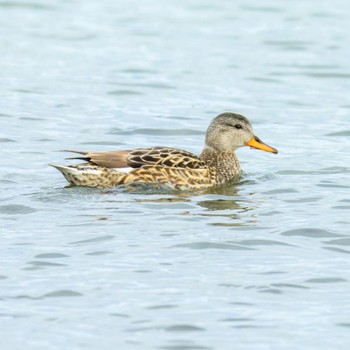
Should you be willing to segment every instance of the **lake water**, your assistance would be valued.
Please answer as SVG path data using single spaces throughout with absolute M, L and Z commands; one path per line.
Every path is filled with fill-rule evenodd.
M 0 141 L 2 160 L 0 167 L 1 198 L 0 347 L 5 350 L 117 349 L 210 350 L 253 349 L 350 349 L 350 153 L 350 39 L 349 2 L 344 0 L 325 1 L 172 1 L 68 1 L 0 1 L 1 29 Z M 203 146 L 204 131 L 212 118 L 223 111 L 233 111 L 246 115 L 252 122 L 257 136 L 281 152 L 276 155 L 246 148 L 237 151 L 245 174 L 239 184 L 199 193 L 159 192 L 143 188 L 134 190 L 67 187 L 66 180 L 47 163 L 67 163 L 59 149 L 76 149 L 97 151 L 161 145 L 179 147 L 199 154 Z

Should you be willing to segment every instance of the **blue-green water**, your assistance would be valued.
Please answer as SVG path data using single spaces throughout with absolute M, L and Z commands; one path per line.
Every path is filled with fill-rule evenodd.
M 0 166 L 1 198 L 0 345 L 3 350 L 119 349 L 209 350 L 254 349 L 350 349 L 350 234 L 349 230 L 350 188 L 350 85 L 349 4 L 346 0 L 325 1 L 179 1 L 19 1 L 0 1 L 1 29 L 0 139 L 2 160 Z M 179 147 L 197 153 L 203 148 L 204 132 L 211 118 L 224 111 L 235 111 L 250 117 L 257 135 L 280 152 L 277 156 L 246 148 L 238 151 L 245 174 L 240 184 L 202 193 L 159 193 L 146 190 L 67 188 L 64 178 L 47 163 L 66 163 L 60 149 L 104 150 L 160 145 Z

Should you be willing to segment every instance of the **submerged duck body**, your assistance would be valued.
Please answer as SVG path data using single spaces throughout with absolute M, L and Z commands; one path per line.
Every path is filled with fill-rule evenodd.
M 180 149 L 165 147 L 139 148 L 131 150 L 120 150 L 104 152 L 94 152 L 68 151 L 80 154 L 72 159 L 83 159 L 85 163 L 74 165 L 52 165 L 60 171 L 70 184 L 89 187 L 112 187 L 124 184 L 138 183 L 163 184 L 175 189 L 202 189 L 232 181 L 239 178 L 241 170 L 235 151 L 238 147 L 248 146 L 277 154 L 277 150 L 267 145 L 254 135 L 251 125 L 246 117 L 233 113 L 223 113 L 214 118 L 207 129 L 204 149 L 199 156 Z

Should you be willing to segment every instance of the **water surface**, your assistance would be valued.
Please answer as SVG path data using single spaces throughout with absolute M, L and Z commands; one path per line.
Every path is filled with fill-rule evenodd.
M 215 3 L 208 0 L 167 2 L 111 1 L 88 2 L 79 0 L 69 2 L 32 0 L 28 1 L 0 1 L 1 31 L 0 141 L 2 158 L 0 174 L 1 265 L 0 278 L 0 344 L 2 349 L 60 349 L 125 349 L 204 350 L 221 349 L 348 349 L 350 342 L 350 277 L 349 190 L 350 80 L 348 3 L 343 0 L 311 2 L 242 1 Z M 203 146 L 204 132 L 211 118 L 224 111 L 235 111 L 249 116 L 257 135 L 280 152 L 277 156 L 246 148 L 237 151 L 245 172 L 240 183 L 198 193 L 179 193 L 139 189 L 95 189 L 68 187 L 63 177 L 47 164 L 66 162 L 60 149 L 103 150 L 160 145 L 180 147 L 198 154 Z

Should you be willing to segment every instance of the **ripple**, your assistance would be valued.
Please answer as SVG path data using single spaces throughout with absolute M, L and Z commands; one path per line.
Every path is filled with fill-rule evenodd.
M 58 253 L 42 253 L 44 254 L 39 254 L 33 257 L 40 259 L 53 258 L 53 259 L 69 257 L 69 256 L 64 254 Z
M 293 193 L 298 193 L 298 191 L 292 188 L 288 188 L 284 189 L 280 189 L 272 190 L 261 192 L 263 194 L 276 194 Z
M 27 318 L 31 316 L 27 314 L 12 314 L 0 313 L 0 317 L 3 318 L 11 318 L 15 319 L 20 318 Z
M 335 324 L 338 326 L 345 327 L 350 327 L 350 322 L 346 323 L 347 322 L 343 322 Z
M 349 210 L 350 210 L 350 206 L 340 205 L 336 205 L 338 206 L 332 206 L 332 209 Z
M 311 42 L 294 40 L 295 41 L 279 40 L 266 40 L 268 41 L 264 41 L 264 44 L 268 46 L 276 47 L 284 51 L 303 51 L 305 50 L 313 44 Z M 286 74 L 279 74 L 282 75 L 288 75 Z
M 247 78 L 247 80 L 256 81 L 256 82 L 271 83 L 280 83 L 278 84 L 282 83 L 282 81 L 277 79 L 262 77 L 251 77 Z
M 176 87 L 172 85 L 165 83 L 149 82 L 151 83 L 142 83 L 138 82 L 134 83 L 117 83 L 112 82 L 111 84 L 120 86 L 134 88 L 132 87 L 141 88 L 146 88 L 164 90 L 176 90 Z
M 319 11 L 317 12 L 310 13 L 310 17 L 323 18 L 340 18 L 341 16 L 337 13 L 326 11 L 328 12 Z
M 75 291 L 69 290 L 58 290 L 56 291 L 50 292 L 43 295 L 41 298 L 53 298 L 70 297 L 76 297 L 83 296 L 83 294 Z
M 330 188 L 349 188 L 349 186 L 345 185 L 340 185 L 340 184 L 329 181 L 321 181 L 321 183 L 315 185 L 319 187 Z
M 50 11 L 56 9 L 52 6 L 50 6 L 42 4 L 37 3 L 23 2 L 14 2 L 10 1 L 12 2 L 0 2 L 0 7 L 3 8 L 17 8 L 41 10 L 48 10 Z
M 15 184 L 16 182 L 15 181 L 7 180 L 0 180 L 0 183 L 3 184 Z M 6 199 L 0 199 L 2 201 L 8 200 Z
M 174 332 L 186 332 L 201 331 L 205 331 L 205 328 L 184 324 L 178 324 L 180 325 L 175 325 L 169 326 L 164 328 L 165 331 Z
M 336 239 L 325 242 L 327 244 L 333 245 L 346 246 L 350 246 L 350 238 L 339 238 L 341 239 Z
M 18 118 L 21 120 L 32 121 L 43 121 L 44 119 L 45 118 L 35 117 L 29 117 L 25 116 L 27 117 L 22 117 Z M 22 152 L 24 153 L 35 154 L 35 152 Z M 37 153 L 40 154 L 40 153 L 41 152 Z
M 165 305 L 160 305 L 150 306 L 145 309 L 153 310 L 168 309 L 173 308 L 177 308 L 178 306 L 179 305 L 167 304 L 163 304 Z
M 289 169 L 277 171 L 276 174 L 283 175 L 311 175 L 330 174 L 349 173 L 349 168 L 343 167 L 327 167 L 329 168 L 325 168 L 317 170 L 311 170 L 309 171 L 305 170 L 301 170 Z
M 334 233 L 331 232 L 326 230 L 313 228 L 306 228 L 304 229 L 297 229 L 285 231 L 281 233 L 281 235 L 288 236 L 299 236 L 315 238 L 339 237 L 342 237 L 342 235 Z
M 347 282 L 347 280 L 342 278 L 328 277 L 324 277 L 326 278 L 315 278 L 309 279 L 304 282 L 309 283 L 316 283 L 314 284 L 321 283 L 319 284 L 326 283 L 332 283 Z
M 10 205 L 6 205 L 0 206 L 0 213 L 9 215 L 14 214 L 30 214 L 36 212 L 37 210 L 31 207 L 26 206 L 22 205 L 14 204 L 8 204 Z
M 266 275 L 276 275 L 284 274 L 288 273 L 285 271 L 273 270 L 269 270 L 271 271 L 262 272 L 259 274 Z
M 214 249 L 233 250 L 255 250 L 252 248 L 248 248 L 246 247 L 233 244 L 222 243 L 202 242 L 194 242 L 196 243 L 191 243 L 175 245 L 170 248 L 186 248 L 198 250 L 207 249 Z
M 130 316 L 126 314 L 118 313 L 109 313 L 110 316 L 124 318 L 130 318 Z
M 332 247 L 323 247 L 323 249 L 336 252 L 339 253 L 350 254 L 350 251 L 343 249 Z
M 106 241 L 113 240 L 115 237 L 111 235 L 104 235 L 106 236 L 101 236 L 89 239 L 72 242 L 68 243 L 71 245 L 87 245 L 102 242 Z
M 224 318 L 226 319 L 222 319 L 218 321 L 225 322 L 234 322 L 234 323 L 238 322 L 242 322 L 253 321 L 253 319 L 251 318 Z
M 23 270 L 31 271 L 35 270 L 39 270 L 48 267 L 60 267 L 67 266 L 66 264 L 56 263 L 40 261 L 30 261 L 26 264 L 31 266 L 27 267 L 24 267 Z
M 12 91 L 26 94 L 45 94 L 42 92 L 34 90 L 22 89 L 15 89 Z M 22 117 L 19 119 L 28 120 L 43 120 L 40 118 L 26 117 Z
M 132 68 L 125 68 L 127 69 L 122 69 L 121 72 L 129 73 L 142 74 L 156 74 L 157 72 L 157 70 L 150 69 Z
M 276 288 L 267 288 L 265 289 L 259 290 L 260 293 L 265 293 L 278 295 L 276 294 L 282 294 L 284 293 L 280 290 Z
M 286 246 L 295 247 L 295 245 L 293 245 L 282 242 L 272 240 L 258 239 L 252 239 L 250 240 L 244 240 L 236 242 L 237 243 L 244 245 L 250 246 L 267 245 L 275 245 Z
M 102 251 L 97 251 L 86 253 L 85 254 L 85 255 L 92 256 L 101 256 L 111 254 L 113 253 L 110 251 L 104 250 Z
M 191 345 L 185 344 L 183 345 L 167 345 L 159 347 L 159 349 L 168 350 L 210 350 L 214 348 L 205 346 L 197 345 Z
M 344 130 L 342 131 L 341 131 L 325 134 L 325 136 L 337 136 L 335 137 L 342 136 L 350 136 L 350 130 Z
M 325 174 L 335 174 L 344 173 L 348 173 L 350 172 L 350 168 L 349 167 L 345 167 L 336 166 L 332 167 L 329 167 L 320 169 L 321 172 Z
M 258 12 L 278 13 L 280 13 L 284 12 L 284 9 L 276 7 L 266 6 L 259 6 L 245 5 L 241 5 L 240 8 L 247 11 Z
M 293 46 L 306 45 L 310 44 L 309 42 L 297 40 L 268 40 L 263 43 L 266 44 L 274 46 Z
M 270 72 L 269 76 L 278 77 L 301 76 L 320 79 L 350 79 L 350 75 L 349 73 L 327 72 L 308 72 L 284 71 L 282 72 L 280 71 Z M 288 45 L 284 46 L 282 45 L 280 46 L 283 50 L 288 51 L 286 50 L 293 51 L 297 51 L 306 50 L 306 45 L 305 47 L 301 45 Z
M 255 303 L 245 302 L 230 302 L 229 304 L 237 306 L 253 306 L 254 304 Z
M 17 141 L 12 139 L 6 138 L 0 138 L 0 142 L 4 143 L 9 142 L 17 142 Z
M 306 76 L 318 78 L 327 78 L 344 79 L 348 79 L 350 78 L 350 74 L 346 73 L 332 73 L 334 72 L 324 73 L 309 72 L 303 74 Z
M 284 283 L 273 283 L 275 284 L 271 284 L 271 286 L 278 287 L 286 288 L 303 289 L 309 289 L 309 287 L 304 286 L 296 284 Z
M 128 90 L 121 89 L 119 90 L 115 90 L 107 92 L 108 95 L 119 95 L 117 96 L 126 95 L 144 95 L 144 93 L 138 91 Z
M 14 115 L 4 114 L 6 113 L 0 113 L 0 118 L 14 118 Z
M 50 292 L 38 297 L 34 297 L 29 295 L 19 295 L 14 297 L 14 299 L 24 299 L 35 300 L 39 300 L 47 298 L 55 298 L 76 297 L 83 296 L 83 294 L 75 291 L 69 290 L 59 290 L 51 292 Z
M 313 203 L 318 201 L 322 199 L 322 197 L 305 197 L 307 198 L 302 198 L 287 200 L 283 200 L 287 203 Z

